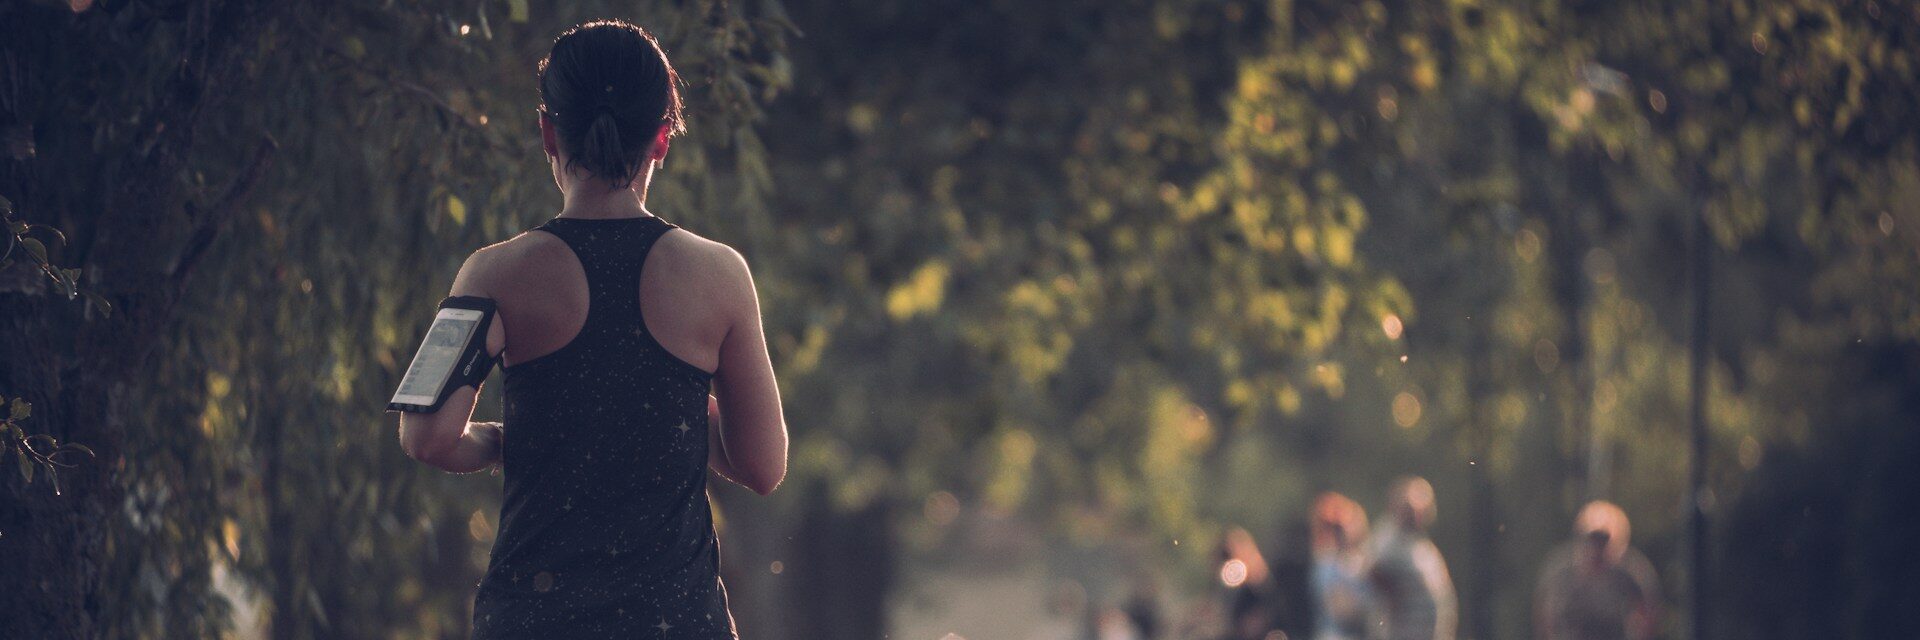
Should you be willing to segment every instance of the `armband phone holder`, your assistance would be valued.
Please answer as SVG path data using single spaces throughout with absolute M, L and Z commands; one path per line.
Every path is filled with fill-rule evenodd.
M 454 391 L 463 386 L 479 386 L 490 373 L 497 360 L 486 349 L 488 332 L 497 308 L 492 299 L 470 296 L 455 296 L 444 299 L 420 347 L 404 375 L 397 391 L 387 406 L 388 411 L 423 413 L 436 413 Z

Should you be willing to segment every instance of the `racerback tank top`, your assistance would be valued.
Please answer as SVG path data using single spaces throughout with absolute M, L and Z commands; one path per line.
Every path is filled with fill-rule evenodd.
M 589 311 L 578 336 L 555 352 L 504 368 L 504 500 L 489 566 L 478 587 L 473 614 L 473 638 L 602 638 L 735 639 L 719 570 L 719 555 L 706 488 L 708 453 L 707 399 L 712 375 L 670 354 L 646 329 L 640 302 L 640 275 L 650 248 L 675 225 L 650 217 L 601 220 L 555 218 L 535 229 L 561 238 L 582 264 L 589 291 Z

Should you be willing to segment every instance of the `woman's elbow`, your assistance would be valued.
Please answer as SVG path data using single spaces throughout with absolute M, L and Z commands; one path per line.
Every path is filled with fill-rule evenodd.
M 726 444 L 725 450 L 732 469 L 737 472 L 734 479 L 741 485 L 763 496 L 771 494 L 783 480 L 787 471 L 787 455 L 788 443 L 784 424 L 775 423 L 770 429 L 736 432 L 732 438 L 722 437 Z M 759 437 L 739 437 L 751 434 Z
M 756 465 L 756 469 L 751 472 L 743 474 L 740 484 L 760 495 L 769 496 L 783 481 L 786 470 L 784 460 L 776 464 L 768 465 Z
M 401 443 L 403 450 L 409 458 L 437 468 L 441 466 L 440 461 L 444 456 L 442 450 L 428 442 L 404 439 Z
M 400 434 L 400 443 L 404 453 L 410 458 L 437 468 L 444 468 L 443 462 L 453 449 L 452 443 L 442 442 L 440 438 L 436 438 L 430 429 L 418 428 L 410 429 L 403 425 Z

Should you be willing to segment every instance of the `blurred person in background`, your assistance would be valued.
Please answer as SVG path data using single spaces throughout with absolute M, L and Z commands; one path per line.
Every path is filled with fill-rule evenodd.
M 1134 576 L 1132 590 L 1123 608 L 1142 638 L 1153 640 L 1160 638 L 1165 630 L 1158 580 L 1151 572 L 1139 571 Z
M 1288 517 L 1283 522 L 1276 547 L 1277 553 L 1269 557 L 1269 589 L 1272 599 L 1275 631 L 1269 633 L 1269 638 L 1277 631 L 1288 638 L 1311 638 L 1313 633 L 1315 602 L 1312 583 L 1313 563 L 1311 524 L 1304 518 Z
M 1140 632 L 1128 613 L 1121 606 L 1107 606 L 1102 608 L 1095 622 L 1096 640 L 1144 640 L 1144 636 Z
M 1224 640 L 1264 640 L 1277 626 L 1269 567 L 1253 536 L 1243 528 L 1236 526 L 1228 529 L 1223 535 L 1218 551 L 1218 578 L 1225 589 L 1223 596 L 1225 619 Z
M 1173 640 L 1216 640 L 1225 634 L 1225 618 L 1223 605 L 1218 599 L 1210 597 L 1199 597 L 1187 601 L 1182 605 L 1180 614 L 1176 617 L 1169 636 Z
M 1372 620 L 1376 607 L 1368 577 L 1368 560 L 1363 543 L 1369 530 L 1366 512 L 1359 504 L 1339 493 L 1326 492 L 1316 500 L 1311 520 L 1313 561 L 1311 580 L 1314 608 L 1314 630 L 1311 637 L 1317 640 L 1362 640 L 1375 628 Z
M 1046 621 L 1034 629 L 1028 636 L 1031 640 L 1093 640 L 1093 629 L 1086 611 L 1088 606 L 1086 590 L 1077 581 L 1066 579 L 1059 582 L 1048 594 L 1046 605 L 1047 613 Z
M 1388 520 L 1373 539 L 1369 551 L 1372 561 L 1369 574 L 1384 616 L 1384 637 L 1390 640 L 1454 640 L 1456 631 L 1457 602 L 1447 566 L 1440 552 L 1428 537 L 1428 530 L 1436 516 L 1434 489 L 1424 478 L 1406 477 L 1395 482 L 1388 495 Z
M 1624 511 L 1608 501 L 1593 501 L 1583 508 L 1576 519 L 1573 539 L 1551 554 L 1542 570 L 1535 595 L 1535 635 L 1542 640 L 1643 640 L 1653 636 L 1658 615 L 1659 591 L 1657 576 L 1650 562 L 1638 551 L 1629 546 L 1630 524 Z

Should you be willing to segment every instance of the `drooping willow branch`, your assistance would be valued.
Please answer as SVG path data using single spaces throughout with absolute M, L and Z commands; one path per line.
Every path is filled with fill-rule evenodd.
M 55 496 L 62 493 L 59 477 L 60 470 L 79 466 L 62 458 L 82 454 L 90 458 L 97 457 L 90 447 L 77 443 L 61 443 L 55 437 L 45 434 L 28 434 L 20 424 L 31 416 L 31 405 L 20 398 L 13 398 L 10 404 L 0 402 L 5 408 L 5 417 L 0 423 L 0 461 L 12 457 L 19 466 L 19 472 L 27 483 L 32 483 L 38 471 L 44 468 L 53 485 Z
M 0 460 L 14 459 L 25 481 L 31 485 L 39 469 L 44 468 L 53 485 L 55 495 L 62 494 L 58 471 L 77 467 L 76 463 L 66 461 L 62 458 L 82 454 L 90 458 L 98 457 L 89 447 L 78 443 L 63 443 L 48 434 L 29 434 L 20 423 L 31 417 L 32 405 L 18 396 L 9 401 L 0 395 Z M 46 275 L 56 292 L 71 300 L 82 297 L 90 307 L 104 316 L 111 313 L 113 307 L 101 295 L 80 286 L 81 270 L 73 268 L 61 268 L 49 259 L 46 247 L 33 233 L 41 230 L 65 247 L 66 236 L 54 227 L 26 223 L 12 218 L 12 203 L 0 196 L 0 257 L 0 273 L 14 264 L 15 248 L 21 248 L 25 258 L 37 270 Z

